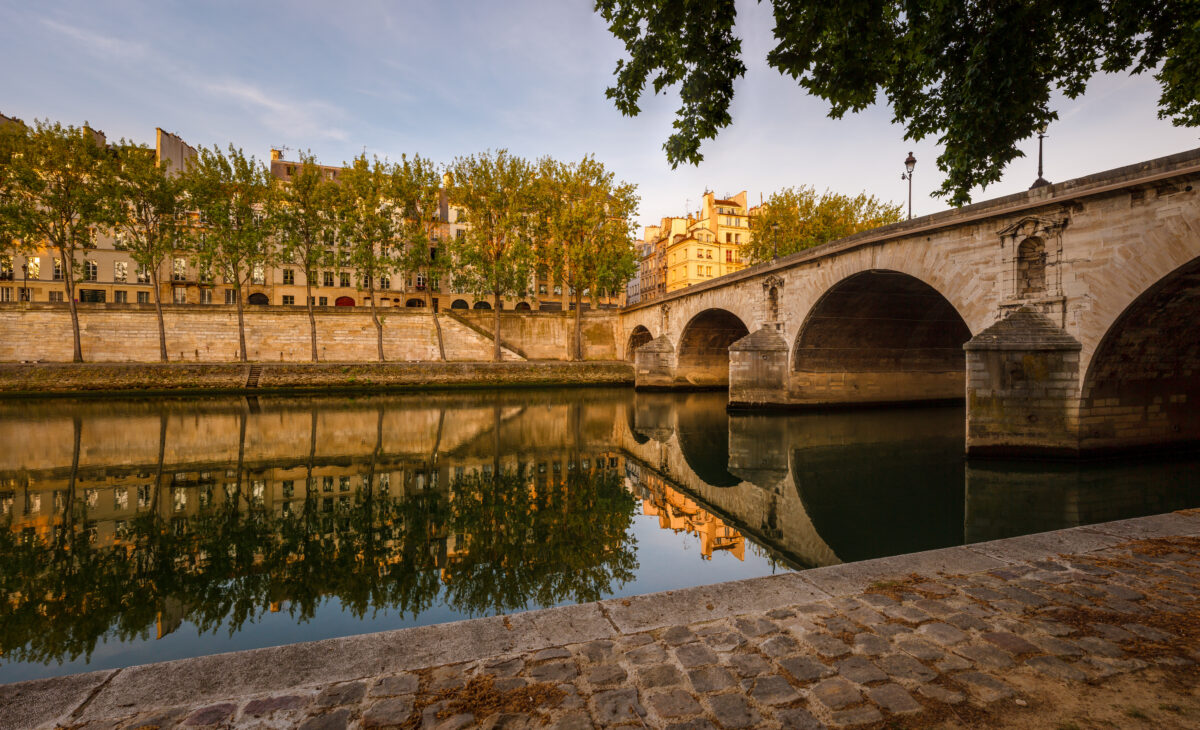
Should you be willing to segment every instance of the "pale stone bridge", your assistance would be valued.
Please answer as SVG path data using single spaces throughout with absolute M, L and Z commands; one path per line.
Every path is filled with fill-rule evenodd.
M 966 399 L 968 453 L 1076 454 L 1200 441 L 1200 277 L 1200 153 L 1199 149 L 901 223 L 833 242 L 626 309 L 621 316 L 625 355 L 634 362 L 640 388 L 728 387 L 731 407 L 818 406 Z

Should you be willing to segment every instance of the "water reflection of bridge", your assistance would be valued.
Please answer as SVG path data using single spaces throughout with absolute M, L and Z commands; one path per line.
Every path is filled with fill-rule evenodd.
M 102 535 L 153 504 L 162 517 L 188 516 L 203 508 L 202 486 L 243 479 L 251 497 L 278 514 L 313 489 L 318 500 L 341 500 L 368 473 L 398 496 L 445 489 L 460 474 L 526 466 L 543 484 L 575 469 L 614 468 L 623 456 L 639 467 L 639 473 L 685 493 L 722 522 L 794 566 L 823 565 L 1190 506 L 1200 496 L 1186 475 L 1193 462 L 1094 468 L 1076 465 L 1030 469 L 1013 464 L 963 462 L 961 407 L 729 416 L 721 393 L 636 393 L 618 388 L 328 399 L 226 399 L 163 401 L 35 401 L 0 403 L 0 510 L 13 517 L 13 527 L 46 534 L 53 530 L 55 509 L 70 488 L 82 499 L 96 501 L 90 513 Z

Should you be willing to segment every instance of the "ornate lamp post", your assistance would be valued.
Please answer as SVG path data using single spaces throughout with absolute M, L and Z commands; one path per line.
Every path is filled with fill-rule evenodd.
M 1039 152 L 1038 165 L 1038 176 L 1030 188 L 1031 190 L 1052 184 L 1043 177 L 1043 141 L 1046 136 L 1047 127 L 1043 124 L 1038 129 Z
M 904 162 L 906 172 L 902 174 L 902 180 L 908 180 L 908 219 L 912 219 L 912 187 L 913 171 L 916 163 L 916 159 L 910 151 Z

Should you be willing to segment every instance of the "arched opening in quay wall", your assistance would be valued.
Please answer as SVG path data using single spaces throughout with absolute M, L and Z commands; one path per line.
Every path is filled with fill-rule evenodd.
M 729 346 L 750 333 L 747 327 L 736 315 L 722 309 L 709 309 L 701 312 L 691 319 L 683 330 L 678 351 L 678 373 L 680 378 L 693 386 L 702 387 L 727 387 L 729 382 Z
M 909 274 L 885 270 L 872 270 L 850 276 L 832 287 L 817 301 L 800 330 L 794 347 L 790 387 L 791 403 L 828 404 L 956 400 L 963 398 L 965 365 L 964 343 L 972 337 L 969 329 L 952 304 L 934 288 Z
M 1112 446 L 1130 447 L 1200 442 L 1200 330 L 1200 257 L 1167 275 L 1132 302 L 1109 328 L 1092 358 L 1082 385 L 1079 418 L 1080 444 L 1082 450 L 1103 449 Z

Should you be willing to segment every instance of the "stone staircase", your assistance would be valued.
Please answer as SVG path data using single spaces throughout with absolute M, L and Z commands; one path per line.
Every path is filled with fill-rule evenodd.
M 443 352 L 446 361 L 492 361 L 494 342 L 490 335 L 471 326 L 453 315 L 437 314 L 436 316 L 442 337 Z M 503 361 L 524 361 L 527 359 L 519 353 L 502 345 L 501 352 Z

